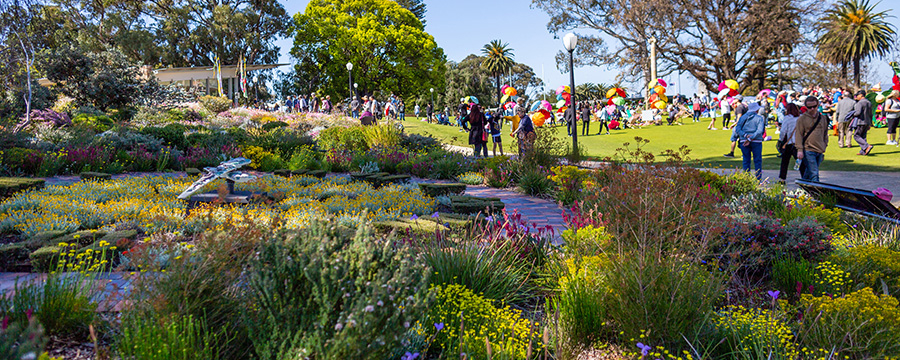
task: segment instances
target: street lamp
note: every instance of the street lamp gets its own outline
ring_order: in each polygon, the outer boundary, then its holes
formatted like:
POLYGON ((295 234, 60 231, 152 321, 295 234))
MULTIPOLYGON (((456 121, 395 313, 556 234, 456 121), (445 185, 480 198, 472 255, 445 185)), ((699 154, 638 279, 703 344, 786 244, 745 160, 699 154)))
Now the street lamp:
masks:
POLYGON ((430 88, 431 98, 431 103, 433 109, 433 97, 434 89, 432 88, 430 88))
POLYGON ((259 99, 258 86, 258 82, 259 78, 258 75, 254 75, 253 78, 254 87, 255 93, 255 98, 257 102, 257 106, 258 105, 259 99))
POLYGON ((354 90, 352 78, 352 72, 353 64, 349 62, 345 65, 348 71, 349 77, 349 81, 351 93, 351 100, 354 95, 355 95, 354 90))
POLYGON ((576 47, 578 38, 574 33, 569 33, 563 37, 564 48, 569 52, 570 88, 571 86, 571 108, 573 113, 571 126, 573 145, 573 154, 578 151, 577 140, 577 120, 576 122, 577 110, 575 96, 574 66, 573 53, 576 47))

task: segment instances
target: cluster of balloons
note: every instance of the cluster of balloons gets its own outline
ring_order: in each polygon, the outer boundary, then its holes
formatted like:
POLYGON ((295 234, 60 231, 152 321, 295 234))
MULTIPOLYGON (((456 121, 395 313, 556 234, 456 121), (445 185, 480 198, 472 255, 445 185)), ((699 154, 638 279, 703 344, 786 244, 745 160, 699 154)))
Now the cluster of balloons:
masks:
POLYGON ((467 96, 461 99, 462 104, 463 103, 471 105, 470 106, 475 104, 479 104, 479 100, 474 96, 467 96))
POLYGON ((665 108, 668 102, 667 96, 665 95, 667 83, 661 79, 656 79, 656 81, 650 83, 648 87, 651 93, 648 98, 648 102, 652 107, 660 110, 665 108))
MULTIPOLYGON (((739 94, 738 90, 739 86, 736 80, 729 79, 720 83, 718 87, 719 91, 718 96, 713 101, 731 101, 731 98, 739 94)), ((771 92, 771 90, 768 91, 771 92)))

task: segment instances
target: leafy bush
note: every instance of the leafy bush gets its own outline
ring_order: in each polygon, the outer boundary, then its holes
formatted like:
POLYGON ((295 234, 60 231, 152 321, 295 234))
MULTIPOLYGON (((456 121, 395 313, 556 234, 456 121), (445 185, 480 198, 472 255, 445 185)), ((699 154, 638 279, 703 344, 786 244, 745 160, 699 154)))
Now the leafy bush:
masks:
POLYGON ((267 132, 254 134, 245 143, 248 145, 257 146, 268 150, 283 157, 287 158, 303 147, 311 147, 315 145, 315 141, 304 133, 290 128, 278 128, 267 132))
POLYGON ((417 151, 430 152, 442 148, 442 144, 436 139, 430 136, 409 133, 401 133, 400 146, 410 151, 419 152, 417 151))
POLYGON ((481 173, 475 172, 466 172, 457 176, 457 181, 464 184, 471 185, 482 185, 485 180, 481 173))
POLYGON ((73 125, 88 128, 98 133, 101 133, 110 129, 114 124, 111 118, 105 115, 100 115, 78 114, 72 121, 73 125))
POLYGON ((264 131, 269 131, 280 128, 287 127, 289 126, 289 124, 285 122, 281 121, 270 121, 272 122, 267 122, 262 125, 261 129, 264 131))
POLYGON ((563 139, 556 136, 554 129, 546 128, 537 128, 536 135, 532 150, 524 154, 520 154, 520 160, 525 167, 537 167, 550 168, 559 164, 559 159, 567 153, 567 142, 563 139))
POLYGON ((594 256, 600 254, 604 249, 604 247, 612 243, 613 239, 606 231, 604 227, 600 226, 587 225, 583 227, 577 228, 570 227, 562 232, 561 236, 565 243, 565 249, 566 253, 575 256, 594 256))
POLYGON ((140 133, 154 137, 163 141, 164 144, 175 148, 182 149, 186 149, 186 139, 184 134, 186 129, 183 125, 174 123, 161 127, 146 127, 141 129, 140 133))
POLYGON ((519 257, 518 249, 511 243, 505 243, 494 246, 464 239, 461 243, 445 242, 427 244, 420 249, 424 262, 434 269, 429 284, 436 285, 459 284, 486 298, 503 303, 519 304, 528 301, 535 288, 530 279, 531 265, 519 257))
POLYGON ((559 293, 551 300, 549 312, 558 309, 560 329, 565 336, 561 337, 571 344, 564 344, 572 348, 591 346, 597 341, 611 334, 613 326, 608 313, 608 305, 610 290, 604 277, 602 268, 608 266, 609 259, 604 255, 599 256, 574 256, 566 259, 562 275, 559 280, 559 293))
POLYGON ((850 232, 850 228, 841 220, 841 210, 827 208, 822 204, 817 203, 811 198, 807 196, 789 199, 788 204, 775 211, 774 216, 780 218, 784 224, 796 219, 806 217, 815 219, 819 223, 825 225, 832 234, 846 234, 850 232))
POLYGON ((257 146, 246 146, 242 151, 244 156, 252 161, 249 167, 262 171, 269 172, 286 167, 285 166, 284 162, 280 156, 257 146))
POLYGON ((43 155, 39 151, 25 148, 11 148, 6 150, 0 151, 0 160, 2 160, 2 164, 12 169, 18 170, 27 174, 36 174, 43 161, 43 155))
POLYGON ((72 125, 72 121, 67 113, 63 112, 62 113, 53 111, 52 109, 46 109, 44 110, 33 110, 31 114, 31 118, 35 121, 40 121, 52 123, 53 125, 59 127, 72 125))
POLYGON ((772 263, 772 267, 771 274, 774 287, 779 290, 782 294, 789 294, 796 293, 798 297, 804 288, 816 283, 815 268, 808 260, 802 258, 798 259, 787 257, 777 257, 772 263))
POLYGON ((830 256, 830 260, 846 271, 853 282, 859 285, 882 290, 888 294, 895 296, 900 295, 900 252, 873 245, 866 245, 836 252, 830 256))
POLYGON ((400 345, 400 340, 410 324, 418 318, 426 304, 428 267, 413 259, 413 254, 408 247, 399 246, 393 239, 374 239, 365 227, 358 229, 355 234, 317 222, 311 229, 292 233, 282 233, 265 241, 247 278, 251 299, 256 306, 249 319, 256 354, 262 359, 310 357, 315 358, 384 358, 400 345))
POLYGON ((571 204, 583 198, 582 194, 584 187, 584 183, 588 178, 588 171, 580 169, 574 166, 558 166, 551 168, 553 174, 548 178, 553 181, 557 187, 556 195, 558 200, 564 204, 571 204))
POLYGON ((225 97, 221 97, 217 96, 208 95, 200 97, 199 101, 201 105, 208 111, 212 113, 217 114, 231 109, 232 101, 225 97))
POLYGON ((320 166, 320 154, 308 146, 304 146, 295 151, 287 163, 287 168, 294 171, 299 170, 317 170, 320 166))
POLYGON ((126 312, 122 319, 120 330, 121 334, 116 338, 116 348, 119 355, 124 359, 174 359, 220 359, 216 335, 207 332, 203 325, 204 321, 198 321, 189 316, 160 320, 132 314, 126 312))
POLYGON ((762 216, 764 217, 747 217, 747 224, 737 220, 723 234, 725 241, 721 250, 729 255, 722 259, 723 262, 755 269, 767 269, 777 257, 787 257, 798 259, 816 260, 831 251, 831 236, 826 228, 811 218, 800 218, 792 220, 783 226, 779 220, 762 216))
POLYGON ((362 126, 357 126, 346 128, 337 126, 325 129, 319 132, 317 143, 319 148, 327 151, 336 150, 347 150, 353 152, 363 152, 368 150, 366 135, 365 130, 362 126))
POLYGON ((432 291, 435 295, 434 303, 430 308, 424 327, 436 325, 439 329, 433 342, 442 350, 443 358, 449 359, 458 357, 460 353, 467 353, 467 358, 478 359, 489 359, 485 338, 491 342, 492 356, 505 359, 524 359, 529 348, 536 343, 533 339, 536 333, 530 321, 522 318, 518 310, 496 307, 490 301, 461 285, 433 286, 432 291))
MULTIPOLYGON (((47 340, 43 335, 43 330, 36 318, 31 315, 33 309, 30 308, 26 310, 17 310, 26 313, 26 322, 10 322, 8 317, 4 319, 3 326, 0 330, 0 353, 7 359, 25 359, 30 358, 34 359, 36 354, 41 353, 45 345, 47 340)), ((39 359, 46 359, 46 353, 39 359)))
POLYGON ((383 124, 384 125, 369 126, 363 127, 363 131, 367 148, 398 148, 401 141, 400 131, 395 126, 383 124))
MULTIPOLYGON (((21 285, 16 284, 12 298, 0 298, 0 309, 10 322, 24 324, 29 321, 22 309, 31 309, 47 334, 51 336, 67 337, 85 341, 88 334, 88 328, 96 319, 96 306, 91 300, 95 290, 90 287, 95 285, 91 278, 85 279, 78 276, 68 276, 59 272, 49 274, 44 282, 29 282, 21 285)), ((71 256, 72 260, 79 261, 80 257, 71 256)))
POLYGON ((712 321, 714 326, 716 337, 723 337, 726 354, 722 355, 732 359, 797 359, 800 353, 795 342, 794 336, 790 327, 777 311, 762 309, 748 309, 741 306, 731 306, 715 313, 712 321))
POLYGON ((625 338, 637 338, 645 329, 649 334, 649 339, 658 342, 677 342, 683 334, 694 334, 702 324, 701 319, 710 312, 723 294, 724 284, 723 274, 716 272, 711 272, 695 264, 676 258, 658 258, 654 256, 626 254, 611 259, 608 266, 601 269, 600 277, 606 279, 607 287, 611 290, 608 296, 608 312, 610 319, 623 332, 625 338))
POLYGON ((842 297, 821 296, 817 297, 805 294, 801 297, 798 307, 804 311, 798 334, 802 346, 812 349, 834 349, 834 359, 848 356, 852 358, 883 358, 900 353, 900 342, 896 341, 900 336, 900 310, 897 299, 887 295, 876 296, 870 288, 865 288, 842 297))
POLYGON ((554 184, 546 170, 541 168, 529 168, 523 167, 518 170, 518 187, 526 194, 534 196, 548 196, 556 193, 554 184))

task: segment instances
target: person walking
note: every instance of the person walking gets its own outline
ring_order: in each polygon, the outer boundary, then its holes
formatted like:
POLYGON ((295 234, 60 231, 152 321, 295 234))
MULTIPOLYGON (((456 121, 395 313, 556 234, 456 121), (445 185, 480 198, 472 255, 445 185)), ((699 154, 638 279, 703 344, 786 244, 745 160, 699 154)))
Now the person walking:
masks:
MULTIPOLYGON (((792 159, 800 160, 797 157, 797 148, 795 145, 795 135, 796 124, 800 114, 800 109, 793 102, 785 105, 783 114, 779 139, 781 146, 781 161, 779 175, 779 181, 782 185, 785 184, 788 168, 792 159)), ((800 172, 802 175, 806 167, 800 167, 800 172)))
POLYGON ((849 94, 842 94, 836 106, 835 115, 837 119, 838 145, 839 148, 847 147, 851 147, 851 140, 852 138, 850 129, 851 115, 854 110, 856 102, 849 94))
POLYGON ((331 114, 332 110, 332 106, 330 98, 330 95, 326 95, 325 99, 322 102, 322 107, 323 113, 327 114, 331 114))
POLYGON ((591 114, 590 107, 581 103, 581 118, 583 126, 582 131, 582 136, 587 136, 589 132, 590 121, 591 119, 591 114))
POLYGON ((499 147, 501 156, 505 155, 504 154, 502 143, 501 129, 502 127, 502 114, 500 110, 496 110, 493 114, 489 120, 489 127, 488 129, 492 138, 493 144, 493 156, 496 157, 497 155, 497 148, 499 147))
POLYGON ((576 121, 576 117, 575 110, 572 106, 568 106, 565 111, 563 116, 567 126, 567 130, 568 136, 573 136, 573 131, 575 131, 576 121))
POLYGON ((469 144, 474 146, 474 153, 475 157, 479 157, 483 153, 484 158, 488 156, 486 144, 487 142, 487 135, 485 132, 486 119, 484 115, 481 111, 480 105, 474 104, 463 122, 464 129, 469 132, 469 144))
POLYGON ((900 122, 900 98, 900 91, 893 90, 889 95, 883 106, 883 111, 885 115, 887 123, 887 140, 886 145, 898 145, 896 130, 897 132, 898 122, 900 122))
POLYGON ((414 114, 416 119, 418 120, 420 115, 420 107, 418 103, 416 103, 414 107, 414 114))
POLYGON ((693 96, 691 107, 692 105, 693 117, 692 115, 693 122, 699 122, 702 110, 702 107, 700 98, 695 94, 694 93, 694 98, 693 96))
POLYGON ((819 182, 819 168, 824 159, 824 155, 828 141, 828 119, 818 111, 819 100, 813 96, 808 96, 805 100, 804 106, 808 109, 798 118, 794 132, 794 141, 797 152, 797 158, 802 161, 801 167, 805 167, 802 177, 803 180, 819 182))
POLYGON ((406 110, 404 101, 403 100, 399 100, 398 109, 398 114, 400 121, 405 121, 405 110, 406 110))
POLYGON ((425 121, 429 123, 431 122, 434 112, 434 108, 433 104, 429 102, 427 106, 426 107, 426 117, 425 121))
POLYGON ((356 119, 357 118, 359 118, 359 114, 360 104, 359 100, 357 96, 354 96, 350 103, 351 116, 356 119))
POLYGON ((873 146, 867 142, 867 133, 872 125, 873 112, 871 103, 865 98, 866 93, 865 90, 859 90, 855 96, 857 101, 854 108, 854 118, 855 124, 851 124, 851 128, 855 127, 854 134, 854 139, 860 146, 860 151, 857 155, 867 156, 871 151, 873 146))
POLYGON ((739 143, 739 147, 742 153, 743 171, 750 171, 751 163, 751 157, 757 179, 762 181, 762 145, 765 129, 766 122, 764 118, 756 112, 753 108, 754 111, 745 111, 742 116, 738 119, 734 127, 732 138, 739 143))
POLYGON ((535 128, 531 119, 527 114, 524 106, 517 106, 516 111, 517 115, 520 119, 517 128, 509 135, 512 137, 517 137, 518 141, 519 155, 520 157, 531 151, 534 142, 536 138, 535 128))

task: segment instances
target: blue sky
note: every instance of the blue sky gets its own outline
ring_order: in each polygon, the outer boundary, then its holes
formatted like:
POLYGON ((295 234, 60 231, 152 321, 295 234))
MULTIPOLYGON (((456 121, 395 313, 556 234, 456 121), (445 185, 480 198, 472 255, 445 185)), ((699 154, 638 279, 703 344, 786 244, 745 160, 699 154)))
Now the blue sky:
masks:
MULTIPOLYGON (((483 45, 494 39, 499 39, 508 43, 514 49, 515 61, 530 65, 551 89, 569 82, 568 73, 560 72, 556 67, 555 54, 563 48, 561 39, 556 39, 546 28, 550 16, 538 9, 531 8, 531 0, 426 0, 426 31, 435 37, 437 44, 443 48, 448 60, 459 61, 470 54, 479 53, 483 45)), ((617 69, 590 66, 575 69, 576 83, 612 83, 618 73, 617 69)), ((676 75, 672 75, 664 80, 676 84, 669 87, 668 93, 673 94, 679 88, 677 83, 681 82, 681 93, 692 94, 696 88, 696 81, 684 74, 680 82, 676 75)), ((900 0, 882 0, 879 9, 894 8, 890 13, 895 17, 889 21, 900 25, 900 0)), ((281 0, 290 15, 305 11, 308 0, 291 1, 281 0)), ((885 61, 877 61, 877 69, 882 86, 890 86, 890 70, 885 61)), ((291 59, 288 53, 292 44, 291 38, 277 42, 281 49, 280 62, 289 63, 291 59)), ((896 49, 893 57, 900 62, 900 49, 896 49)))

